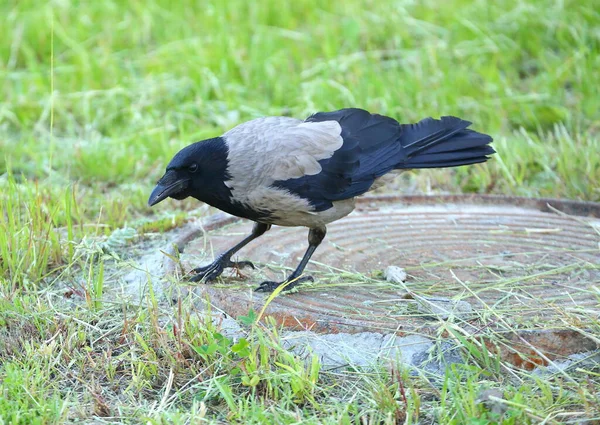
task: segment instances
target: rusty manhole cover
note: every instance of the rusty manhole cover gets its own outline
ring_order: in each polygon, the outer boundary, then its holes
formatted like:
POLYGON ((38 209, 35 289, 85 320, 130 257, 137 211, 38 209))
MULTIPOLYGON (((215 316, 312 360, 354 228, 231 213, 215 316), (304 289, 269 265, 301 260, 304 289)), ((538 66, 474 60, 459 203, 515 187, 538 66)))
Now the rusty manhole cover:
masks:
MULTIPOLYGON (((297 293, 279 296, 268 305, 265 313, 287 327, 322 332, 355 332, 370 331, 403 335, 411 333, 430 334, 436 331, 435 320, 416 304, 415 296, 422 301, 442 297, 469 302, 477 318, 472 320, 475 326, 487 326, 491 323, 505 329, 530 330, 568 328, 578 321, 583 327, 587 319, 600 316, 600 204, 568 201, 467 195, 463 196, 380 196, 363 198, 351 215, 328 226, 327 237, 316 252, 306 271, 317 279, 314 285, 301 287, 297 293), (403 285, 384 281, 381 271, 390 266, 403 267, 409 276, 403 285)), ((212 304, 234 317, 245 314, 251 309, 260 310, 268 295, 252 292, 253 288, 264 279, 281 280, 295 267, 307 246, 307 229, 276 227, 238 253, 240 258, 254 261, 259 270, 243 270, 244 279, 226 272, 221 284, 200 285, 198 289, 210 298, 212 304)), ((208 221, 212 230, 187 244, 182 261, 185 270, 210 261, 249 232, 252 224, 247 221, 235 221, 229 216, 217 215, 208 221)))

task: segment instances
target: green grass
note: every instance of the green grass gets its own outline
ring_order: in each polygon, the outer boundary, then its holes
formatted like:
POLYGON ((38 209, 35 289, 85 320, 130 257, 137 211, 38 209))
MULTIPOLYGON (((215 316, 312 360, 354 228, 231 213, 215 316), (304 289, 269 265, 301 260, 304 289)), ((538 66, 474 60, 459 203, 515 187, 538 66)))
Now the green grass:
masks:
POLYGON ((348 0, 335 2, 300 0, 99 2, 8 0, 0 4, 0 303, 0 424, 81 422, 180 423, 418 423, 490 424, 559 423, 600 417, 598 369, 573 371, 581 386, 556 375, 540 377, 495 368, 472 350, 465 367, 447 371, 439 383, 404 371, 325 371, 318 363, 301 360, 282 348, 276 327, 249 326, 245 343, 230 341, 187 300, 172 308, 151 296, 135 304, 114 295, 119 285, 112 271, 127 261, 128 239, 146 237, 184 222, 197 203, 168 201, 150 212, 145 199, 173 153, 190 142, 217 135, 244 120, 267 114, 304 116, 315 111, 357 106, 410 122, 429 116, 454 114, 474 122, 473 128, 493 135, 498 153, 488 164, 452 170, 424 171, 411 176, 409 184, 424 192, 472 192, 556 197, 600 201, 600 1, 545 0, 469 1, 348 0), (475 399, 482 387, 499 388, 506 400, 507 412, 498 418, 475 399))

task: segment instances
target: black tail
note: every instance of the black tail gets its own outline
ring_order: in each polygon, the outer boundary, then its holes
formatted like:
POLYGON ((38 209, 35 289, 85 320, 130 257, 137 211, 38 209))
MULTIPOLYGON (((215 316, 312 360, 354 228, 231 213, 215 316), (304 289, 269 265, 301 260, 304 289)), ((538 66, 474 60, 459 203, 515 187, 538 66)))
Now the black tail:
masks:
POLYGON ((493 139, 488 135, 476 132, 467 128, 472 123, 449 115, 438 120, 427 118, 415 124, 401 125, 401 135, 399 140, 403 148, 407 159, 395 167, 401 169, 451 167, 485 162, 491 154, 495 153, 494 149, 489 145, 493 139))
POLYGON ((291 179, 286 183, 278 183, 279 186, 310 200, 317 210, 321 211, 331 207, 331 202, 357 196, 369 190, 376 179, 395 169, 435 168, 459 166, 483 162, 495 152, 489 144, 493 141, 491 137, 468 129, 471 123, 455 117, 446 116, 438 120, 427 118, 415 124, 400 124, 394 119, 355 108, 349 108, 330 112, 321 112, 308 117, 306 122, 337 121, 342 129, 343 146, 330 158, 320 161, 322 173, 301 179, 291 179), (310 188, 310 194, 306 191, 310 188))

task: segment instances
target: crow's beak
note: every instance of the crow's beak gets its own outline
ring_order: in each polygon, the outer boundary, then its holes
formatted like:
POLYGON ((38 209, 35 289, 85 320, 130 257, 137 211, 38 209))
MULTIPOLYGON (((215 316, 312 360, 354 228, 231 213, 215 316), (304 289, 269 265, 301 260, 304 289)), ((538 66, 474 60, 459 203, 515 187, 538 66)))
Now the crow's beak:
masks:
POLYGON ((148 205, 152 206, 160 202, 169 196, 174 195, 186 189, 189 184, 189 178, 177 179, 176 173, 172 171, 168 171, 158 182, 151 194, 148 201, 148 205))

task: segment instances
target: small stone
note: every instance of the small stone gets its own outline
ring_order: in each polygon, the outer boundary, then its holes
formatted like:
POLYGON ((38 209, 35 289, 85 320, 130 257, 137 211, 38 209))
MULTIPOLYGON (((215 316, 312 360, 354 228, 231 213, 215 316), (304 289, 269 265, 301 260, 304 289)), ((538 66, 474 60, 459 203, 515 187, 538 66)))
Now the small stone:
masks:
POLYGON ((481 391, 478 396, 476 400, 476 404, 482 404, 488 410, 492 413, 496 415, 501 416, 505 413, 507 409, 507 405, 495 399, 504 399, 503 392, 497 389, 487 389, 481 391))
POLYGON ((417 302, 419 312, 429 315, 442 320, 446 320, 451 316, 462 319, 470 316, 473 310, 471 305, 465 301, 458 301, 447 298, 435 297, 437 298, 415 297, 414 298, 417 302))
POLYGON ((383 274, 385 279, 390 282, 399 284, 406 281, 407 275, 404 269, 400 267, 396 266, 388 266, 385 270, 383 274))

